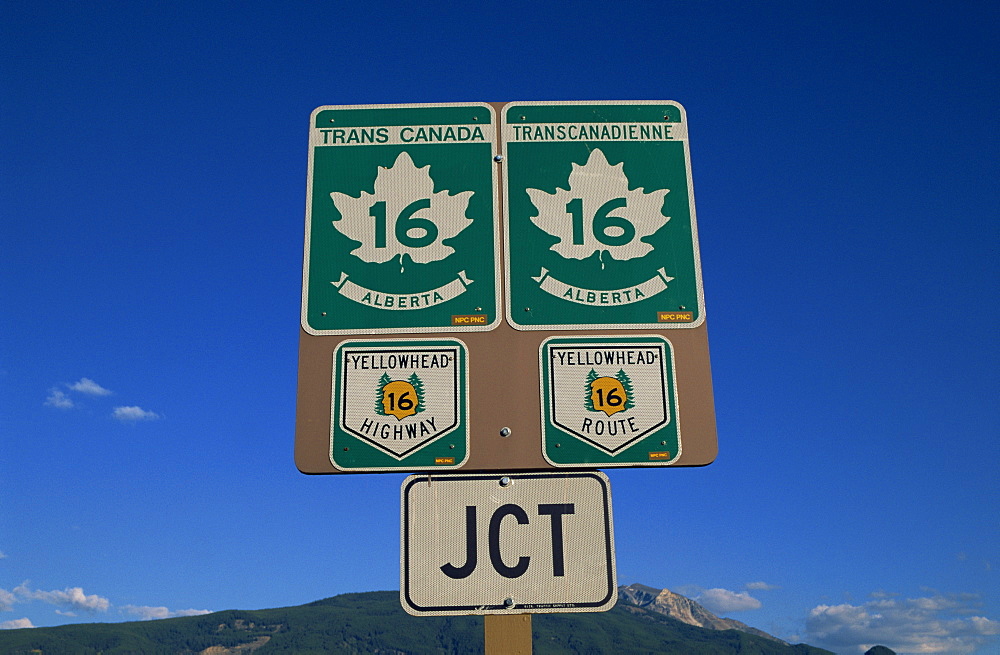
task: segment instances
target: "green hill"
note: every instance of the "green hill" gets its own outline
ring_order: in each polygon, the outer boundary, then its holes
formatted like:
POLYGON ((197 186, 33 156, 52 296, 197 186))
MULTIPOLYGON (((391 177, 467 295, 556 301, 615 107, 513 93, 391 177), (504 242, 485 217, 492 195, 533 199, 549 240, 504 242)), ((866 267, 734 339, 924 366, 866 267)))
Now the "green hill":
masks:
MULTIPOLYGON (((483 652, 483 617, 416 617, 406 614, 400 606, 398 592, 373 592, 342 595, 297 607, 248 611, 231 610, 200 616, 149 621, 105 624, 85 624, 0 631, 0 655, 114 654, 173 655, 201 653, 205 655, 295 653, 467 654, 483 652)), ((640 607, 621 603, 606 613, 536 614, 532 620, 534 652, 540 655, 574 653, 746 655, 829 655, 828 651, 804 645, 790 646, 735 630, 711 630, 692 626, 640 607)))

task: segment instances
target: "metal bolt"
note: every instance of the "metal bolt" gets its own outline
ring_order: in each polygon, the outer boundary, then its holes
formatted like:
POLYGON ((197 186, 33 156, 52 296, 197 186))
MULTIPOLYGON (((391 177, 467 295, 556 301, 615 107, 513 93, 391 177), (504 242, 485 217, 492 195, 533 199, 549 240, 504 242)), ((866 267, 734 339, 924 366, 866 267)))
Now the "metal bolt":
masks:
POLYGON ((667 442, 665 441, 661 441, 661 445, 666 445, 667 442))
POLYGON ((450 449, 454 449, 455 447, 455 445, 454 444, 450 444, 449 447, 450 449))
POLYGON ((686 308, 686 306, 682 306, 684 305, 680 306, 679 305, 679 310, 685 310, 686 308))
POLYGON ((507 608, 511 608, 514 606, 514 602, 512 598, 508 598, 504 600, 504 606, 507 608))
POLYGON ((500 429, 499 433, 501 437, 508 437, 511 433, 511 431, 509 427, 504 427, 500 429))
POLYGON ((498 154, 494 156, 493 160, 498 163, 503 161, 503 155, 499 154, 498 154))
POLYGON ((501 478, 499 482, 500 486, 505 487, 509 486, 511 483, 511 478, 507 476, 505 476, 501 478))

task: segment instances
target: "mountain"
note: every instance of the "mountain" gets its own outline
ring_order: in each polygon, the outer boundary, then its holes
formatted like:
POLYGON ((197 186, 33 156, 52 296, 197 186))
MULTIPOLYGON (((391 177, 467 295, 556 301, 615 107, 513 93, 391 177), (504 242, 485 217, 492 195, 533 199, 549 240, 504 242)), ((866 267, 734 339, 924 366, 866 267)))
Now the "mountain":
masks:
POLYGON ((736 620, 718 617, 693 600, 665 589, 657 589, 639 584, 633 584, 626 587, 619 587, 619 602, 625 601, 636 606, 666 615, 690 625, 716 630, 737 630, 765 638, 787 645, 787 643, 767 633, 736 620))
MULTIPOLYGON (((250 611, 230 610, 207 615, 150 621, 107 624, 84 624, 0 631, 0 655, 97 655, 244 655, 346 653, 461 655, 483 652, 483 618, 478 616, 442 617, 413 617, 402 610, 397 592, 371 592, 342 595, 301 606, 250 611)), ((626 600, 604 613, 536 614, 532 618, 533 650, 539 655, 578 653, 736 655, 833 655, 827 651, 802 644, 793 646, 734 629, 718 630, 695 626, 626 600)))
POLYGON ((878 645, 868 650, 864 655, 896 655, 895 651, 892 650, 884 646, 878 645))

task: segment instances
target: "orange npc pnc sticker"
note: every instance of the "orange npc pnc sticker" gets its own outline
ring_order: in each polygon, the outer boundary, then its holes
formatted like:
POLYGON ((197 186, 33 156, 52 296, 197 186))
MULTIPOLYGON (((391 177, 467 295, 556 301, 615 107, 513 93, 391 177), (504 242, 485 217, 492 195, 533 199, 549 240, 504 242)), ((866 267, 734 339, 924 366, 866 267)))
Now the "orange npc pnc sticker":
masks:
POLYGON ((656 313, 658 322, 693 322, 694 318, 694 313, 690 311, 661 311, 656 313))
POLYGON ((488 316, 485 314, 475 314, 473 315, 452 315, 451 320, 452 325, 488 325, 488 316))

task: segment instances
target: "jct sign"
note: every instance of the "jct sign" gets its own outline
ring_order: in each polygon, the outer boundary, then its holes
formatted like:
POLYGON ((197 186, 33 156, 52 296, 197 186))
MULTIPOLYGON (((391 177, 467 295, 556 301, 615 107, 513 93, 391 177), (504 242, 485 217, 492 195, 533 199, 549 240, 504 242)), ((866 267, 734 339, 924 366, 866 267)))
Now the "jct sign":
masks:
POLYGON ((408 477, 402 485, 401 603, 410 614, 465 614, 584 611, 599 611, 610 608, 617 599, 610 498, 608 478, 599 472, 571 473, 480 474, 408 477))

